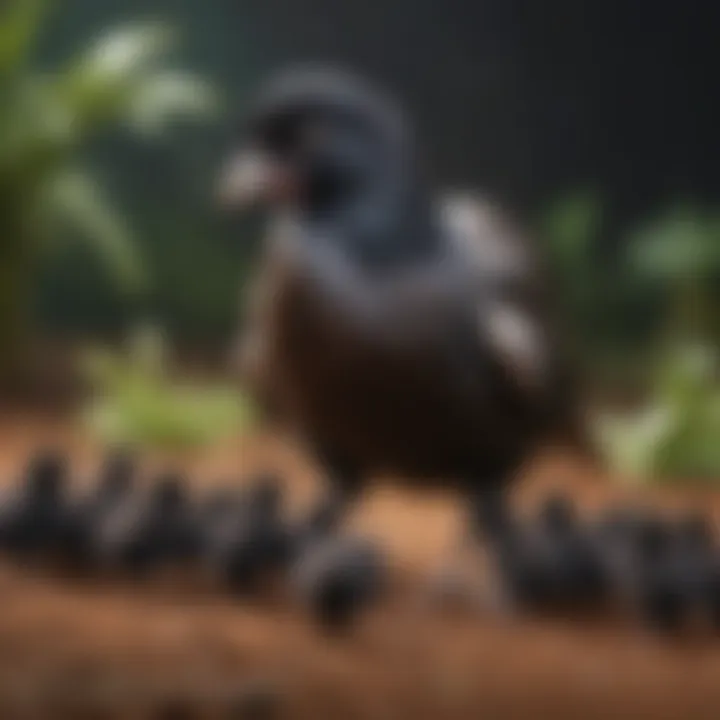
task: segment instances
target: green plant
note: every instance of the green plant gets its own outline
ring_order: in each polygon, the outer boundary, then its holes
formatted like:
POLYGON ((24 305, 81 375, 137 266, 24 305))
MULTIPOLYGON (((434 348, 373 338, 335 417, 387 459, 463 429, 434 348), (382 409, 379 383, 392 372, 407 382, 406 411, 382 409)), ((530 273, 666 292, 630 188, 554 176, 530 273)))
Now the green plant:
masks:
POLYGON ((610 360, 620 368, 620 378, 634 368, 644 370, 631 384, 644 391, 647 401, 635 412, 603 414, 597 421, 598 438, 614 468, 631 476, 664 479, 680 477, 720 477, 720 379, 716 349, 720 332, 720 216, 718 212, 680 203, 631 232, 619 250, 600 247, 601 207, 593 193, 576 193, 556 203, 546 214, 542 229, 552 267, 557 276, 560 297, 569 312, 571 325, 583 345, 584 355, 601 387, 607 388, 610 360))
POLYGON ((603 218, 603 210, 599 195, 585 189, 562 198, 550 206, 541 219, 540 233, 544 239, 552 266, 563 285, 563 299, 574 307, 577 314, 586 317, 592 310, 597 289, 599 283, 597 257, 597 241, 603 218))
POLYGON ((607 257, 603 254, 600 240, 604 222, 604 209, 600 196, 591 190, 579 190, 561 198, 549 206, 540 218, 539 231, 552 275, 557 296, 557 304, 565 313, 564 322, 586 360, 597 358, 600 351, 605 352, 614 339, 612 335, 615 325, 619 285, 617 276, 609 266, 607 257))
POLYGON ((644 224, 631 235, 627 244, 629 265, 637 275, 650 285, 660 286, 669 301, 667 330, 668 336, 678 342, 710 342, 718 340, 718 309, 720 302, 720 213, 689 204, 678 204, 656 219, 644 224))
POLYGON ((104 34, 64 66, 47 73, 34 69, 31 62, 36 39, 45 26, 49 10, 47 0, 8 0, 0 10, 0 381, 20 365, 28 327, 29 305, 39 258, 47 249, 70 240, 85 242, 101 258, 124 289, 138 291, 144 284, 143 264, 132 241, 130 229, 106 197, 95 174, 81 163, 81 152, 91 139, 107 129, 122 126, 146 137, 156 136, 170 121, 182 117, 206 116, 217 104, 210 86, 198 76, 167 68, 168 55, 176 37, 166 25, 159 23, 127 25, 104 34))
POLYGON ((230 385, 187 382, 173 379, 168 371, 165 347, 160 334, 154 329, 144 329, 133 334, 125 354, 96 349, 87 352, 83 365, 86 376, 93 390, 92 400, 81 415, 87 428, 105 442, 171 448, 203 445, 246 429, 253 421, 252 408, 243 396, 230 385))
POLYGON ((720 367, 718 354, 706 346, 688 345, 674 347, 663 354, 653 377, 650 400, 638 411, 624 415, 607 414, 598 418, 597 428, 599 438, 608 458, 616 470, 635 477, 664 480, 676 478, 720 478, 720 385, 717 380, 720 367))

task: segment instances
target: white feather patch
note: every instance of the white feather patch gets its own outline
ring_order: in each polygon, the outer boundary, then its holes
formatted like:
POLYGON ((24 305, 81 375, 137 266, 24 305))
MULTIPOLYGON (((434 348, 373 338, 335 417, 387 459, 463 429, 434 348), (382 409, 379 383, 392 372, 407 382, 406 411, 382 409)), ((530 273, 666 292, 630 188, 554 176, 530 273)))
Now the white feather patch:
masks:
POLYGON ((480 312, 481 327, 486 333, 491 345, 520 381, 523 385, 536 386, 541 385, 545 362, 543 338, 534 322, 519 309, 508 303, 494 302, 487 306, 483 306, 480 312))

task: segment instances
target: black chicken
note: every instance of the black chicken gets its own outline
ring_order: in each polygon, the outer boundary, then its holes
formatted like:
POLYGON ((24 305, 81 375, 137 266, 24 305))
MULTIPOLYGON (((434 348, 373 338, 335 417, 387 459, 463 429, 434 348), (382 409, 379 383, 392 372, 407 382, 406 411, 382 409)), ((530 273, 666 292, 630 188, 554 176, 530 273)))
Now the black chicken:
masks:
POLYGON ((436 199, 420 168, 417 145, 405 119, 392 102, 362 80, 336 71, 307 68, 291 71, 269 84, 250 114, 243 131, 244 149, 230 161, 221 181, 220 197, 227 208, 259 200, 271 204, 274 222, 265 242, 263 267, 253 296, 241 354, 243 370, 259 398, 272 409, 275 419, 300 434, 331 480, 331 491, 312 521, 330 527, 371 474, 381 470, 419 482, 455 483, 471 500, 473 531, 480 532, 484 516, 497 520, 503 512, 505 489, 532 452, 550 436, 581 439, 570 372, 563 359, 534 250, 515 227, 493 207, 474 198, 436 199))

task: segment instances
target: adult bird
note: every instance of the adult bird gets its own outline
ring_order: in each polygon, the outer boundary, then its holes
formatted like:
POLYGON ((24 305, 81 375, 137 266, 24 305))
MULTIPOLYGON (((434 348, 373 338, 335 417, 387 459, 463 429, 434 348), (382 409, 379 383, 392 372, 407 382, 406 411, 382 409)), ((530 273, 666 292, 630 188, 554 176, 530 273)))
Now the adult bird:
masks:
POLYGON ((263 244, 263 258, 243 334, 241 361, 251 388, 273 409, 274 417, 299 435, 330 478, 330 491, 310 522, 330 528, 372 474, 381 471, 419 483, 455 484, 470 499, 472 530, 489 537, 503 524, 505 490, 533 451, 552 435, 580 438, 570 375, 559 347, 534 246, 492 205, 473 197, 436 198, 424 174, 417 144, 407 120, 395 104, 365 80, 335 69, 293 68, 267 84, 243 122, 242 142, 222 173, 218 198, 230 209, 260 201, 270 208, 270 227, 263 244))

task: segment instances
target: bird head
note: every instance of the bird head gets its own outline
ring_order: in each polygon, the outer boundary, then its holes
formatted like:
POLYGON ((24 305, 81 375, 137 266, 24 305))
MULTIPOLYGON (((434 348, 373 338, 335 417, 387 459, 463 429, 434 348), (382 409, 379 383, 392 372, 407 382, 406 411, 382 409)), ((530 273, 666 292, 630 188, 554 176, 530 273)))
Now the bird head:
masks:
POLYGON ((242 127, 240 148, 232 154, 221 175, 217 196, 223 206, 235 209, 258 203, 276 207, 291 206, 309 212, 324 213, 378 186, 378 180, 390 177, 404 146, 405 131, 399 113, 383 95, 365 82, 351 74, 322 68, 301 68, 285 72, 268 84, 251 109, 242 127))

